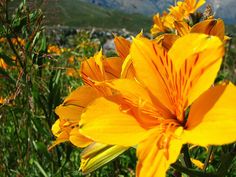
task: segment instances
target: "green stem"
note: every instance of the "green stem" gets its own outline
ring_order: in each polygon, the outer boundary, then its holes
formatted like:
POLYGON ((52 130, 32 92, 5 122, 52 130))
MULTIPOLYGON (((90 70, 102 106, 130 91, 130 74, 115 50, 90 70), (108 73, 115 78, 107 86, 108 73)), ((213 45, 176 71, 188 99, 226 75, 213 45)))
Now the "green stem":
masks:
POLYGON ((186 174, 192 177, 217 177, 217 175, 209 173, 204 173, 204 172, 191 169, 184 167, 175 163, 174 164, 170 165, 178 171, 186 174))
POLYGON ((14 111, 13 110, 9 110, 11 111, 12 118, 13 116, 13 121, 15 128, 15 134, 18 144, 17 142, 17 147, 18 153, 21 159, 24 159, 22 157, 22 153, 20 145, 21 143, 18 132, 18 126, 19 128, 18 120, 15 115, 14 111))
POLYGON ((183 159, 184 159, 185 164, 187 168, 192 168, 192 163, 190 159, 189 151, 188 146, 186 143, 185 145, 183 145, 182 151, 184 155, 183 159))
POLYGON ((213 152, 214 147, 213 146, 209 146, 209 148, 207 156, 204 163, 203 171, 205 172, 207 167, 209 163, 210 158, 213 152))

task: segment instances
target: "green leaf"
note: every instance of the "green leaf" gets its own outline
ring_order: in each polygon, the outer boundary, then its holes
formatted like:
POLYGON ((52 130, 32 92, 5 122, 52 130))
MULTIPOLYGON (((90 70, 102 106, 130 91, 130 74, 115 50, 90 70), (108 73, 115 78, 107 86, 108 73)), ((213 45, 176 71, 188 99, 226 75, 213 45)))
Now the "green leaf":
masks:
POLYGON ((23 28, 22 27, 27 25, 27 17, 26 16, 19 18, 15 18, 12 23, 12 27, 17 31, 19 31, 23 28))
POLYGON ((4 37, 5 30, 3 25, 0 25, 0 37, 4 37))
POLYGON ((33 141, 33 143, 35 150, 39 152, 40 153, 41 153, 46 157, 49 159, 50 159, 50 157, 49 153, 47 149, 47 147, 43 142, 37 141, 33 141))
POLYGON ((38 161, 33 161, 34 163, 38 168, 44 177, 48 177, 47 173, 45 171, 39 163, 38 161))
POLYGON ((41 41, 40 50, 42 52, 46 52, 47 47, 46 42, 46 37, 44 33, 43 34, 41 41))
POLYGON ((35 130, 37 133, 43 133, 41 134, 49 133, 43 128, 42 121, 43 120, 38 119, 40 118, 35 117, 31 119, 32 123, 32 127, 33 125, 35 130))

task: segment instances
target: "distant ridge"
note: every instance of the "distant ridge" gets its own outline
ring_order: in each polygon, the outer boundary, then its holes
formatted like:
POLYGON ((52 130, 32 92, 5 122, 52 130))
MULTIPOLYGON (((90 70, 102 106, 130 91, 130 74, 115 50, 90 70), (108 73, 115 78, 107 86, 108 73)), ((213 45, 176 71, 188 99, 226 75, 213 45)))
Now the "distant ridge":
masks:
MULTIPOLYGON (((143 14, 148 16, 152 15, 157 12, 162 12, 163 10, 167 10, 167 9, 171 4, 173 5, 175 1, 176 0, 84 0, 82 1, 90 3, 106 8, 111 8, 123 11, 123 12, 132 13, 138 13, 143 14)), ((231 24, 236 24, 236 0, 207 0, 206 4, 210 4, 212 5, 215 12, 215 17, 220 17, 224 19, 226 23, 231 24)))

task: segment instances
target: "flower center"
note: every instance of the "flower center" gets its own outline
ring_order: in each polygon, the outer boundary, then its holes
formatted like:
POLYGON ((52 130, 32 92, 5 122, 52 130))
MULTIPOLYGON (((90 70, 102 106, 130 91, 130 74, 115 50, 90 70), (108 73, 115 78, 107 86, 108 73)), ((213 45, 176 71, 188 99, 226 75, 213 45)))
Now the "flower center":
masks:
POLYGON ((160 132, 158 132, 159 135, 157 137, 157 145, 158 149, 163 150, 164 150, 164 154, 167 160, 168 158, 169 160, 169 154, 168 150, 169 148, 169 144, 172 138, 178 138, 178 134, 176 134, 176 132, 177 128, 181 127, 181 126, 177 119, 163 119, 163 120, 159 127, 160 127, 160 132))

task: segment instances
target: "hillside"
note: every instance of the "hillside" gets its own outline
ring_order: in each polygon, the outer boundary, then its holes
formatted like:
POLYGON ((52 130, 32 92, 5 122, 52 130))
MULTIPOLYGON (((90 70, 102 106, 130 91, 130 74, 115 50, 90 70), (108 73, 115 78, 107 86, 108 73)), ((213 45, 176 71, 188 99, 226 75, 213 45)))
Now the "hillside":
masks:
POLYGON ((86 3, 79 0, 65 0, 55 1, 51 0, 46 2, 47 3, 42 4, 42 8, 45 12, 47 21, 48 24, 53 25, 58 25, 58 24, 67 26, 80 27, 89 27, 91 26, 105 28, 125 28, 131 31, 140 31, 141 29, 148 30, 152 24, 152 20, 151 17, 148 17, 141 14, 129 14, 115 10, 106 9, 93 4, 86 3))
MULTIPOLYGON (((27 2, 34 6, 40 6, 43 10, 45 14, 45 20, 47 25, 52 26, 57 25, 73 27, 95 27, 111 29, 118 29, 125 28, 130 31, 139 32, 142 28, 147 33, 152 25, 152 20, 151 15, 155 12, 161 12, 167 8, 171 4, 173 4, 173 0, 128 0, 130 1, 122 0, 113 0, 115 1, 107 0, 28 0, 27 2)), ((216 17, 219 16, 223 18, 227 24, 236 24, 236 15, 234 10, 235 4, 232 2, 236 0, 227 0, 223 3, 218 0, 207 0, 208 3, 212 4, 216 13, 216 17)), ((16 7, 17 1, 19 4, 20 0, 14 0, 11 8, 16 7)))

